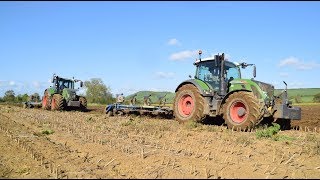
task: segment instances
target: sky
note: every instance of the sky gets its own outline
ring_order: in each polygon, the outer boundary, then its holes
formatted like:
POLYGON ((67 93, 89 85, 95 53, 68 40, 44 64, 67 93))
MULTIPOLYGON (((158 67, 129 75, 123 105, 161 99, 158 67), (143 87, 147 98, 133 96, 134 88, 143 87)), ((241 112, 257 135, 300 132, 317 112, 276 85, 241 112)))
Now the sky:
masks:
MULTIPOLYGON (((257 68, 257 80, 272 84, 277 88, 284 88, 283 81, 287 82, 289 88, 320 88, 319 72, 320 68, 320 20, 320 2, 286 1, 281 2, 271 1, 242 1, 175 1, 94 1, 54 1, 1 1, 0 6, 0 94, 1 98, 7 90, 14 90, 15 94, 25 94, 38 93, 42 95, 44 90, 51 85, 50 80, 54 72, 61 77, 80 79, 84 81, 88 81, 93 78, 100 78, 106 86, 110 88, 111 93, 129 95, 141 90, 164 91, 174 92, 178 85, 195 73, 194 61, 198 58, 198 50, 203 50, 202 59, 218 53, 225 53, 229 61, 253 63, 257 68)), ((242 74, 244 78, 252 78, 252 69, 246 68, 242 74)))

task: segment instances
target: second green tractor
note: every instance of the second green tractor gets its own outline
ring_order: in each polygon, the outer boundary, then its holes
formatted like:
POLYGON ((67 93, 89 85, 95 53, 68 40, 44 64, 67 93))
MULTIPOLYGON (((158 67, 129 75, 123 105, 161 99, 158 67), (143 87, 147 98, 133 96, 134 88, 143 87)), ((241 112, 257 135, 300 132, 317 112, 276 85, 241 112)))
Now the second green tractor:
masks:
POLYGON ((83 82, 81 80, 73 79, 69 79, 60 77, 54 74, 52 78, 52 81, 53 85, 48 88, 44 91, 44 94, 42 100, 42 108, 46 110, 60 110, 73 109, 86 110, 87 108, 87 100, 84 96, 80 96, 75 93, 79 90, 75 88, 75 83, 79 82, 81 87, 83 86, 83 82))

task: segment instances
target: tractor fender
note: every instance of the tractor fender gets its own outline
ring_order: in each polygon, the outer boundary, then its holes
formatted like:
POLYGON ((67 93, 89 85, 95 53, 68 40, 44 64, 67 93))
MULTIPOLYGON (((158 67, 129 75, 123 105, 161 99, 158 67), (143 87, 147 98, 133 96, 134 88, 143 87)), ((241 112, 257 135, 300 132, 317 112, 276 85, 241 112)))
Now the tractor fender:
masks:
POLYGON ((251 92, 252 92, 252 91, 244 89, 238 89, 240 90, 236 90, 228 92, 223 98, 217 110, 218 110, 217 114, 220 115, 223 113, 222 109, 223 105, 228 97, 232 94, 236 92, 242 91, 251 92))
POLYGON ((175 90, 176 93, 180 87, 186 84, 191 84, 195 86, 199 91, 201 95, 205 96, 204 88, 206 89, 210 89, 210 88, 207 84, 203 82, 207 87, 200 86, 199 83, 197 83, 195 79, 191 79, 184 81, 181 83, 179 85, 175 90))

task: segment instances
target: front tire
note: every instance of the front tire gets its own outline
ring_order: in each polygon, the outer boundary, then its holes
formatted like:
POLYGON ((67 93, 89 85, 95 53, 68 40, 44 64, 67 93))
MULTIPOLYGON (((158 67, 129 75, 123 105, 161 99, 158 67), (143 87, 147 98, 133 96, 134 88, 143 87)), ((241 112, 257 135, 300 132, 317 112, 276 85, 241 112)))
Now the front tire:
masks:
POLYGON ((239 92, 235 92, 228 97, 224 105, 223 106, 223 118, 225 121, 229 129, 235 129, 248 130, 255 127, 260 121, 262 119, 262 115, 263 115, 257 98, 250 92, 241 91, 239 92))
POLYGON ((54 94, 52 99, 51 106, 51 110, 55 111, 56 110, 64 110, 65 106, 65 101, 63 97, 61 96, 63 95, 58 94, 54 94))
POLYGON ((176 119, 179 123, 184 123, 188 121, 191 121, 200 122, 205 118, 204 111, 205 100, 198 90, 194 85, 190 84, 186 84, 181 87, 176 93, 176 95, 174 101, 174 115, 176 119))

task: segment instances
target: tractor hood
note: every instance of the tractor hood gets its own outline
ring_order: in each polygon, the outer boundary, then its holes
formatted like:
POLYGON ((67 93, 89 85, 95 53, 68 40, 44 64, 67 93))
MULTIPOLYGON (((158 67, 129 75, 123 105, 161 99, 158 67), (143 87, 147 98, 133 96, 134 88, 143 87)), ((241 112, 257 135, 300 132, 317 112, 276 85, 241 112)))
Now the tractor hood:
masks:
POLYGON ((229 93, 230 91, 241 90, 248 90, 253 92, 257 98, 263 100, 263 101, 267 101, 271 99, 273 96, 274 87, 272 85, 262 82, 251 79, 235 79, 231 81, 230 82, 229 93))
POLYGON ((254 82, 260 87, 262 91, 266 92, 268 97, 271 98, 273 97, 274 93, 274 86, 270 84, 255 80, 251 80, 254 82))
POLYGON ((77 91, 79 90, 75 89, 64 88, 62 94, 64 98, 68 101, 71 100, 76 100, 76 91, 77 91))

